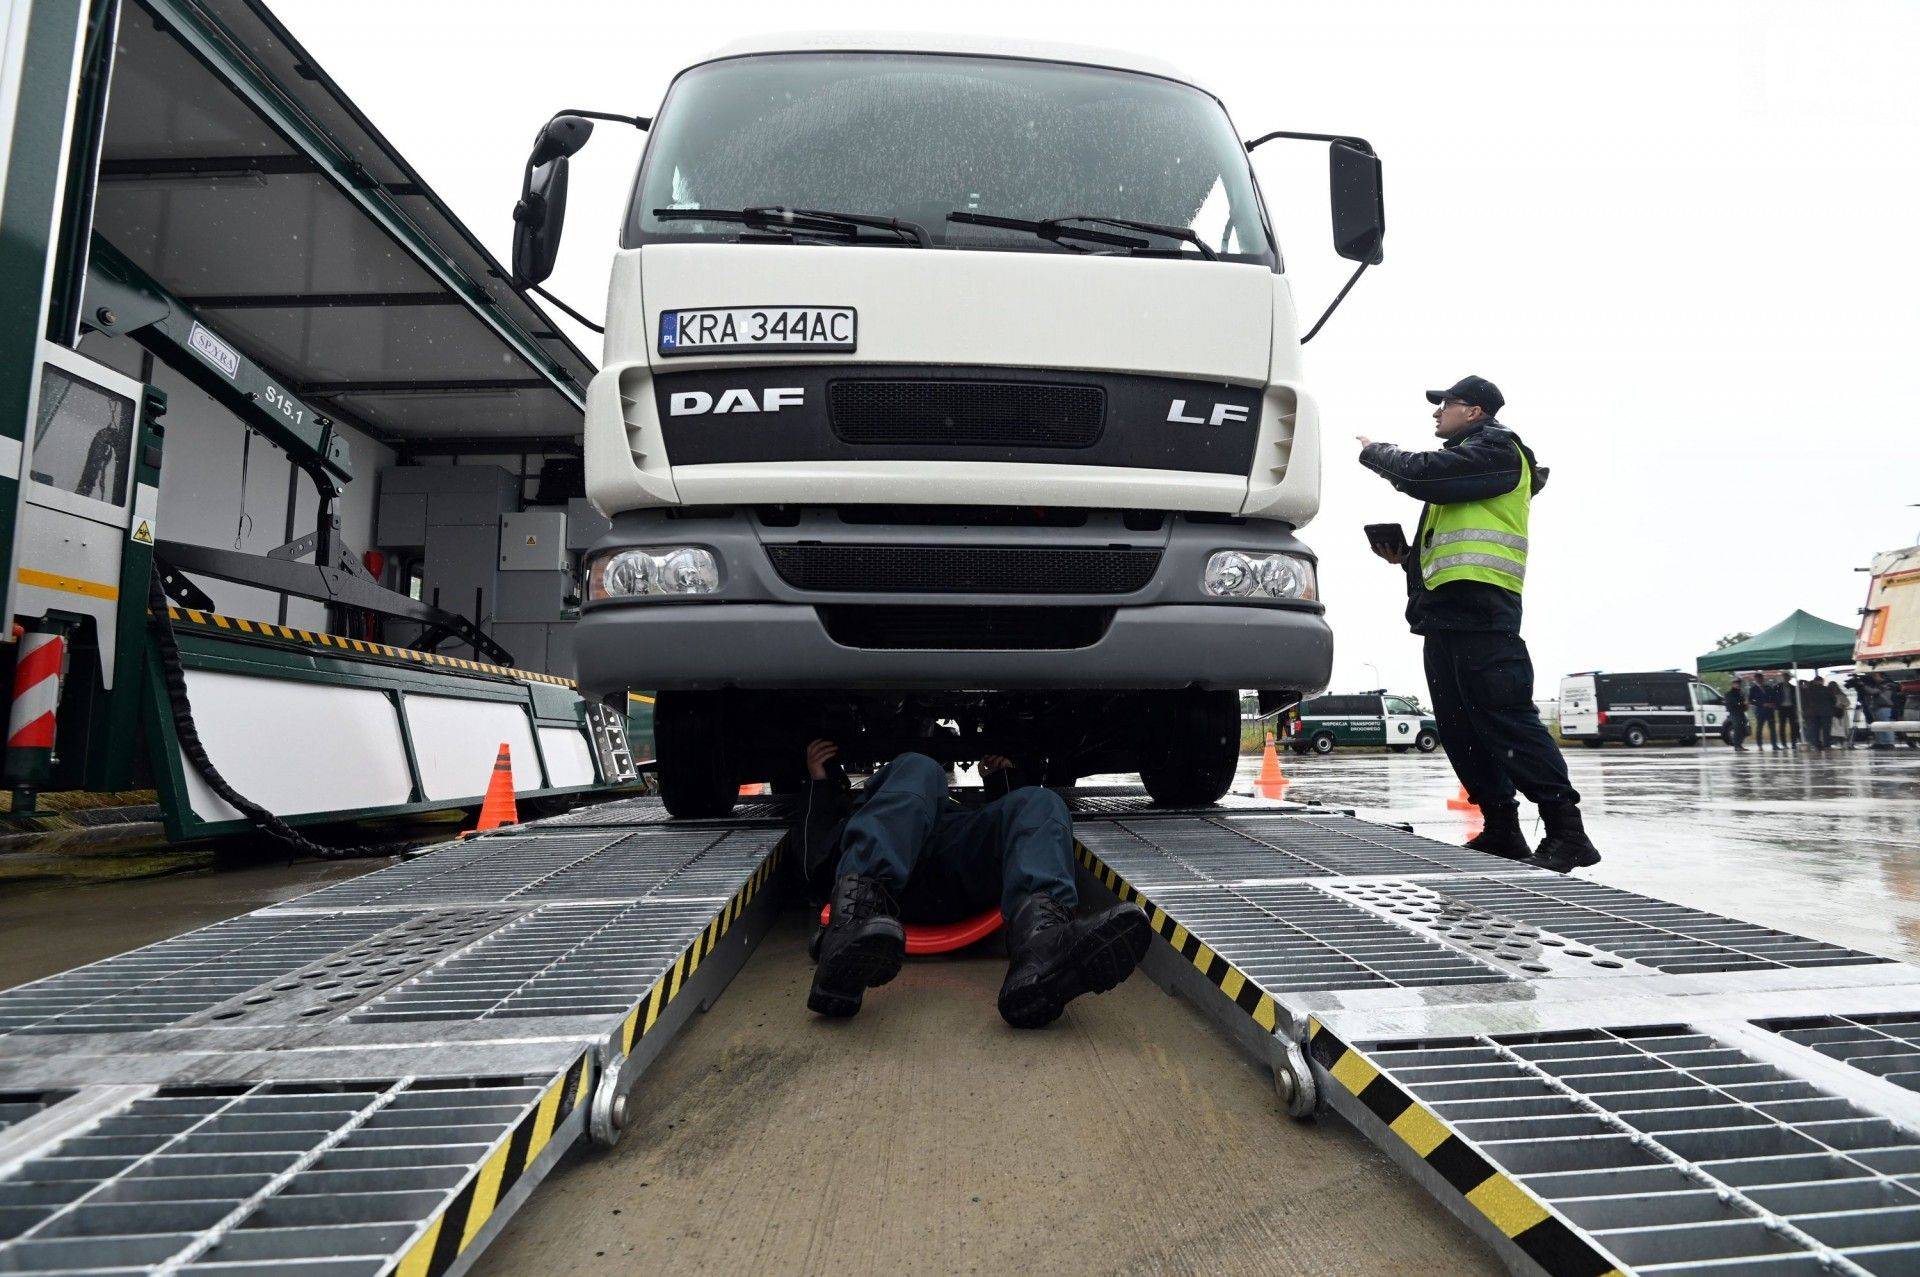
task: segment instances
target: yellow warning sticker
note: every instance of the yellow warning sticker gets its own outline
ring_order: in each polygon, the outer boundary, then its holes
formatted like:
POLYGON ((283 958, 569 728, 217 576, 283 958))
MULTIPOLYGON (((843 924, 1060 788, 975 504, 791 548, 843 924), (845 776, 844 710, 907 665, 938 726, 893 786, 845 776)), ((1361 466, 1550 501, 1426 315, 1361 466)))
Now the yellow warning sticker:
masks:
POLYGON ((140 519, 136 523, 131 536, 133 541, 149 545, 153 544, 154 539, 150 519, 140 519))

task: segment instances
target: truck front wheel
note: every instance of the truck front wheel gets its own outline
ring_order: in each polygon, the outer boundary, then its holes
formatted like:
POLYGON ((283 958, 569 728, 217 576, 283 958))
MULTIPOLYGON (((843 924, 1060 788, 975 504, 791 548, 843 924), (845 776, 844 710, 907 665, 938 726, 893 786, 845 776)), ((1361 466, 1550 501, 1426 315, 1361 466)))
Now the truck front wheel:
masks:
POLYGON ((710 818, 724 816, 732 811, 739 791, 722 700, 712 693, 664 692, 656 698, 654 721, 659 790, 668 813, 679 818, 710 818))
POLYGON ((1238 764, 1240 737, 1239 697, 1233 691, 1203 691, 1178 693, 1152 721, 1155 740, 1141 766, 1141 779, 1150 796, 1161 806, 1186 807, 1211 805, 1228 792, 1238 764))

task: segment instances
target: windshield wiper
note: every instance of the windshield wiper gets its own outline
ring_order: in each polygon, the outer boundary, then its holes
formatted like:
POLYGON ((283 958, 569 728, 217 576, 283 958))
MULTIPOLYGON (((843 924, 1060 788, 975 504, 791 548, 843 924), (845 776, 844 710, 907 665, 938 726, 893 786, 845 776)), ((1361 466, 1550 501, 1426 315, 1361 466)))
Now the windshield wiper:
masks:
POLYGON ((1068 239, 1125 248, 1131 252, 1151 247, 1150 240, 1079 226, 1074 223, 1091 223, 1097 226, 1112 226, 1173 239, 1192 244, 1206 260, 1217 260, 1217 256, 1192 229, 1136 220, 1092 215, 1073 215, 1041 220, 1018 219, 955 210, 947 215, 949 221, 1023 231, 1070 249, 1075 246, 1064 241, 1068 239))
POLYGON ((928 232, 919 224, 905 220, 823 210, 791 208, 782 206, 757 206, 737 210, 721 209, 662 208, 653 210, 653 215, 661 221, 711 221, 736 223, 781 235, 816 235, 831 236, 851 241, 860 238, 860 229, 867 228, 893 233, 899 240, 925 249, 932 246, 928 232))

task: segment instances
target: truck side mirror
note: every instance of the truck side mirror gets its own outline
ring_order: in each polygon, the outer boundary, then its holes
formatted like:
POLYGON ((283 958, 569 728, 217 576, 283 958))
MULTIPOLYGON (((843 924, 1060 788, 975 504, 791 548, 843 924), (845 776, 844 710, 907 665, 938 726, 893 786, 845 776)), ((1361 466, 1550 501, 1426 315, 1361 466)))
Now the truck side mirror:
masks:
POLYGON ((1381 161, 1366 144, 1342 139, 1330 143, 1330 184, 1333 237, 1336 253, 1343 258, 1372 266, 1383 262, 1384 208, 1381 161))
POLYGON ((522 195, 513 212, 515 227, 512 255, 512 271, 516 281, 531 285, 545 281, 553 272, 563 228, 567 198, 569 157, 584 147, 594 128, 591 121, 578 116, 562 115, 553 118, 541 129, 527 161, 522 195))

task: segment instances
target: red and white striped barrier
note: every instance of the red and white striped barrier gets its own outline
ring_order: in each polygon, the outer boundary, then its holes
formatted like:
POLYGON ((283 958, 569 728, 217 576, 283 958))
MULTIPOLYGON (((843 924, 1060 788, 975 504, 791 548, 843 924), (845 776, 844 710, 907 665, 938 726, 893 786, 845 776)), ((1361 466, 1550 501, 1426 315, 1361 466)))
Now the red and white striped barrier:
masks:
POLYGON ((56 713, 59 699, 59 680, 64 661, 66 642, 62 631, 29 631, 22 636, 15 671, 12 704, 9 719, 8 749, 42 749, 51 751, 55 742, 56 713))
POLYGON ((26 631, 19 636, 7 741, 0 773, 13 792, 15 814, 33 810, 35 791, 44 788, 52 778, 61 677, 67 649, 67 627, 54 622, 43 629, 26 631))

